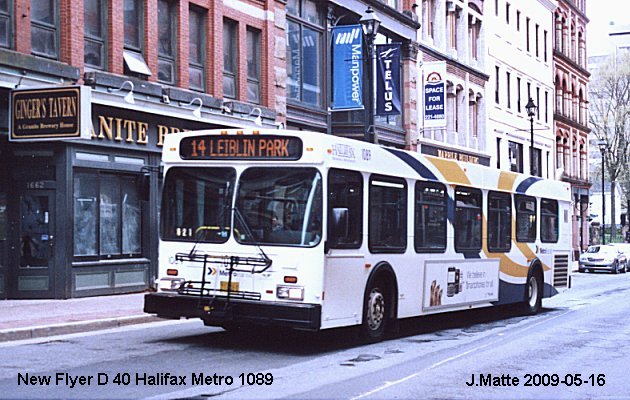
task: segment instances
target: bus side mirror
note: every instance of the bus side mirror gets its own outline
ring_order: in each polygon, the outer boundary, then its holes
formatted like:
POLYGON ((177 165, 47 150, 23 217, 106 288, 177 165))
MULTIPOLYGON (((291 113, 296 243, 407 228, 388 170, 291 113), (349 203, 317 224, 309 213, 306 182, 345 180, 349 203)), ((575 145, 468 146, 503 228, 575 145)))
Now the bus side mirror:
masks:
POLYGON ((149 201, 150 187, 150 180, 151 172, 144 172, 139 175, 137 183, 138 196, 141 201, 149 201))
POLYGON ((329 235, 328 239, 331 243, 331 245, 337 244, 348 237, 349 229, 349 212, 348 208, 332 208, 329 221, 329 235))

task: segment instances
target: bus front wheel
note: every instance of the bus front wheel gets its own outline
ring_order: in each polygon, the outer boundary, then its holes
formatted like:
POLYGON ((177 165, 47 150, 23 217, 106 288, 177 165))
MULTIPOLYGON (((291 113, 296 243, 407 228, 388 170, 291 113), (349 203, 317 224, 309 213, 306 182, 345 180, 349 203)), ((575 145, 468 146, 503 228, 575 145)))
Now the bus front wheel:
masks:
POLYGON ((372 341, 378 341, 383 339, 386 329, 388 314, 388 301, 387 294, 384 288, 382 281, 378 281, 371 284, 367 292, 364 309, 364 315, 363 332, 367 340, 372 341))

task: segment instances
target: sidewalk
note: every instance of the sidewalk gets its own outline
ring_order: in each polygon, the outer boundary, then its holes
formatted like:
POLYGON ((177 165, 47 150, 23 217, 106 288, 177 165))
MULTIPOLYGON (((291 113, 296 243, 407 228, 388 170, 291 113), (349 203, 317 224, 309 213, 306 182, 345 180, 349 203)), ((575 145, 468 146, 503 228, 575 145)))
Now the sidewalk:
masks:
POLYGON ((162 320, 154 316, 143 312, 144 297, 145 293, 103 296, 62 300, 0 300, 0 342, 43 337, 119 327, 126 325, 158 321, 162 320))

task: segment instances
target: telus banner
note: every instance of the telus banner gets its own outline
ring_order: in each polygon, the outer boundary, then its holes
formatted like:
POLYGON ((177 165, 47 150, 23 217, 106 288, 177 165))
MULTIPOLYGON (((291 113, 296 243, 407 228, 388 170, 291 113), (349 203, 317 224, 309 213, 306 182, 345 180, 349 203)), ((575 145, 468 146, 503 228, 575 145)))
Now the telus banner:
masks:
POLYGON ((364 109, 362 94, 363 67, 362 46, 362 30, 360 25, 350 25, 348 26, 337 26, 333 28, 332 55, 333 53, 333 87, 332 110, 343 110, 364 109))
POLYGON ((379 116, 393 115, 397 115, 401 114, 400 86, 400 44, 380 44, 376 46, 377 63, 376 96, 376 110, 375 114, 379 116))

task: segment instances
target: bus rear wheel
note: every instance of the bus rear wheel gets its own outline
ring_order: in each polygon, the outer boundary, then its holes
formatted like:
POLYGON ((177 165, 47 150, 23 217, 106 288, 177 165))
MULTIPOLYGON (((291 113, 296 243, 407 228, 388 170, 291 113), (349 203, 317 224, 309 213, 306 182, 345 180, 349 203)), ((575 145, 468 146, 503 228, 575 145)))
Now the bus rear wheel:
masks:
POLYGON ((368 290, 365 302, 364 313, 363 334, 368 341, 375 342, 384 339, 387 322, 389 308, 387 294, 381 281, 371 284, 368 290))
POLYGON ((541 310, 542 306, 542 293, 543 287, 542 280, 539 275, 539 274, 533 271, 528 274, 525 295, 525 301, 523 305, 524 310, 526 314, 531 315, 537 314, 541 310))

